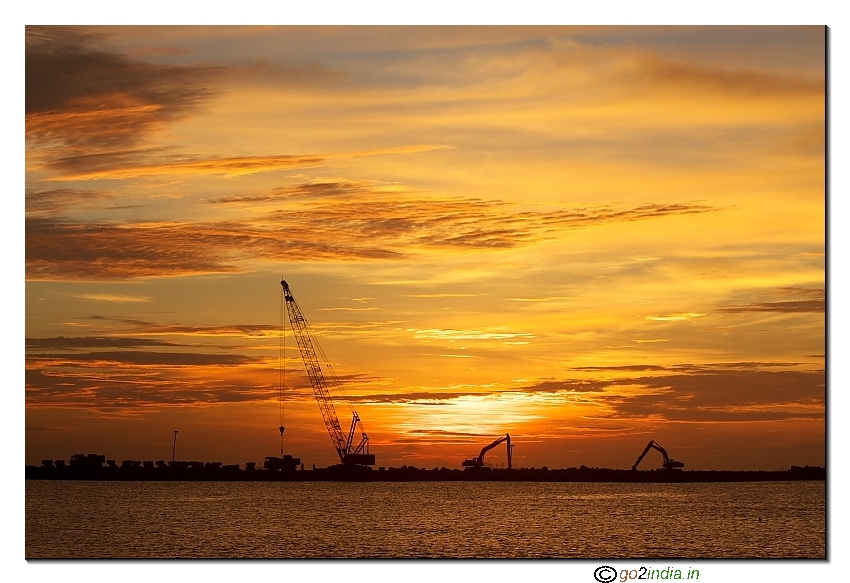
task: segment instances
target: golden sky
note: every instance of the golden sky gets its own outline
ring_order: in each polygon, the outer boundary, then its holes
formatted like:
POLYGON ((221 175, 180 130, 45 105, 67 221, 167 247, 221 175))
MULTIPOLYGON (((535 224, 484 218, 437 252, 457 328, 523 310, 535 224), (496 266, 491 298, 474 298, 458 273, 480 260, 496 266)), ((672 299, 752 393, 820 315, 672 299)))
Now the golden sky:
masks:
MULTIPOLYGON (((499 435, 512 434, 515 465, 630 467, 648 440, 656 440, 689 469, 762 469, 825 464, 825 131, 824 28, 805 27, 26 27, 26 456, 28 464, 95 451, 116 459, 169 459, 173 430, 178 429, 178 458, 243 463, 278 454, 280 275, 287 280, 371 438, 378 465, 457 466, 499 435)), ((286 451, 320 467, 338 461, 290 334, 286 356, 286 451)), ((487 454, 493 464, 505 464, 502 448, 487 454)), ((338 403, 342 426, 348 426, 349 408, 338 403)))

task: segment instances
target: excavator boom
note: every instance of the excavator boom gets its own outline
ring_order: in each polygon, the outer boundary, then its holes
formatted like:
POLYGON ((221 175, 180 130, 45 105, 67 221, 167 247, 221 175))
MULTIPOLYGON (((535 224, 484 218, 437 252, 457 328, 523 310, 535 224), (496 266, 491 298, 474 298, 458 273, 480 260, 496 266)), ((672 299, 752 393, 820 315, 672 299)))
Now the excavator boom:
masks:
POLYGON ((642 460, 652 447, 654 445, 654 441, 650 441, 645 448, 638 458, 633 466, 632 470, 636 470, 638 465, 639 465, 642 460))
POLYGON ((663 461, 662 468, 668 470, 683 468, 685 463, 674 460, 669 457, 667 452, 663 447, 651 440, 640 455, 631 470, 637 470, 637 467, 649 451, 651 449, 655 449, 661 453, 663 457, 663 461))
POLYGON ((484 467, 484 457, 487 452, 504 442, 507 442, 507 451, 508 469, 512 469, 512 450, 514 446, 511 443, 511 439, 509 434, 504 435, 506 436, 501 437, 489 444, 483 447, 478 457, 476 458, 468 459, 463 461, 462 465, 466 467, 484 467))

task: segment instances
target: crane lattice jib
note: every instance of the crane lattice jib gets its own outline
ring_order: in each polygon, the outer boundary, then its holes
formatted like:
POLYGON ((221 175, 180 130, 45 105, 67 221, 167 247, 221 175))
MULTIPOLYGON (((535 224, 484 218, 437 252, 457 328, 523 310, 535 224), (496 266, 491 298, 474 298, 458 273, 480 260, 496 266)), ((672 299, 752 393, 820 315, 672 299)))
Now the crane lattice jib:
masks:
POLYGON ((285 297, 288 307, 289 319, 300 350, 311 385, 325 424, 340 458, 344 462, 348 447, 347 439, 342 430, 333 405, 332 399, 328 391, 327 384, 318 361, 312 340, 312 332, 286 282, 282 281, 285 297))

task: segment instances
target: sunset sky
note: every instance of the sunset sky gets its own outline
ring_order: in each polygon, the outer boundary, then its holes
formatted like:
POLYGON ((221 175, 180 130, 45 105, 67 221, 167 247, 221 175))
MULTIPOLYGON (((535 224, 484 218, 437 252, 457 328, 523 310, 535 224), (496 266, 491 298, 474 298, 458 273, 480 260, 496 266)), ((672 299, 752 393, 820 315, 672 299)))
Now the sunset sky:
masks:
MULTIPOLYGON (((379 466, 457 467, 499 435, 512 434, 515 466, 630 468, 648 440, 656 440, 689 469, 768 469, 825 463, 825 31, 814 27, 26 27, 26 462, 97 452, 111 459, 169 460, 175 429, 178 459, 243 463, 279 454, 280 276, 286 279, 365 426, 379 466)), ((289 331, 284 396, 286 452, 322 467, 338 461, 289 331)), ((504 448, 488 453, 488 462, 505 465, 504 448)), ((340 422, 347 428, 351 409, 339 401, 340 422)), ((661 457, 651 452, 641 467, 658 467, 661 457)))

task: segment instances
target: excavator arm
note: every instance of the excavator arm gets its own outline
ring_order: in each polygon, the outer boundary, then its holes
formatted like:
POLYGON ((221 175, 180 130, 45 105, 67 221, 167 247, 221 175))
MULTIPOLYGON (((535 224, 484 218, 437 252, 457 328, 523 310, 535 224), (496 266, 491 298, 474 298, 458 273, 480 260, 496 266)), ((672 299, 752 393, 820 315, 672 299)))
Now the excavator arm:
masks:
POLYGON ((506 436, 501 437, 489 444, 483 447, 478 457, 464 461, 462 465, 469 467, 484 467, 484 457, 487 452, 504 442, 507 442, 507 449, 508 469, 511 469, 512 465, 512 453, 513 445, 511 445, 511 439, 509 434, 504 435, 506 436))
POLYGON ((500 444, 509 439, 508 434, 483 447, 477 459, 483 462, 484 456, 486 453, 500 444))
POLYGON ((663 467, 666 467, 670 465, 670 459, 666 451, 663 447, 656 443, 654 443, 653 448, 660 452, 663 457, 663 467))
POLYGON ((654 449, 660 452, 663 457, 663 461, 662 468, 668 470, 678 469, 684 467, 684 463, 674 460, 669 457, 667 452, 663 447, 651 440, 640 455, 631 470, 637 470, 637 467, 650 449, 654 449))
POLYGON ((639 465, 642 460, 653 446, 655 441, 650 441, 647 445, 634 464, 631 470, 637 470, 637 466, 639 465))

